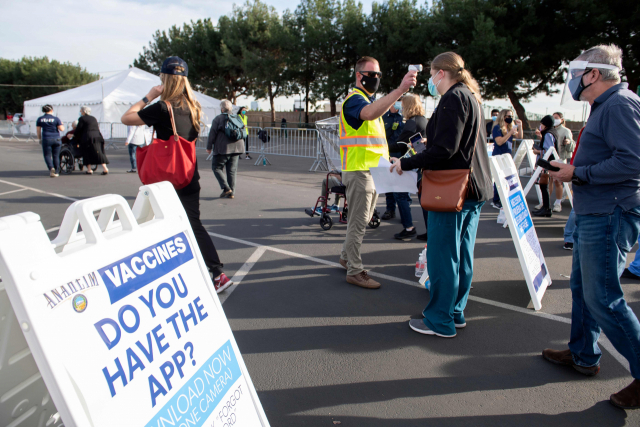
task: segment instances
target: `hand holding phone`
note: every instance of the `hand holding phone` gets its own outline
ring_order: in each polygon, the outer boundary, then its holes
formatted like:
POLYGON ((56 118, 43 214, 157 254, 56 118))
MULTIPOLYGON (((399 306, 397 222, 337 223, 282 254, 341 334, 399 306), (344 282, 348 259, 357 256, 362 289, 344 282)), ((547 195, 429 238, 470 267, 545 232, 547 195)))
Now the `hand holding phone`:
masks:
POLYGON ((539 159, 536 163, 536 167, 537 166, 541 167, 546 170, 555 172, 560 171, 560 167, 554 166, 549 162, 543 159, 539 159))
POLYGON ((409 141, 412 145, 417 144, 421 142, 423 138, 421 134, 422 133, 416 133, 409 138, 409 141))

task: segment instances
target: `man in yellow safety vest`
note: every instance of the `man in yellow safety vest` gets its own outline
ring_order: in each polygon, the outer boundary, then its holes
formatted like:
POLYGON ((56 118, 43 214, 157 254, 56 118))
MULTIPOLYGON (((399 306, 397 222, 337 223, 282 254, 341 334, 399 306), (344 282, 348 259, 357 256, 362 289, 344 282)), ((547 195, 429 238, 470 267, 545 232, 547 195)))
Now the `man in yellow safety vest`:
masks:
POLYGON ((381 74, 378 60, 365 56, 358 60, 355 67, 356 81, 356 88, 349 93, 342 105, 339 127, 342 179, 345 186, 348 205, 348 219, 347 232, 340 258, 340 263, 347 271, 346 282, 365 288, 375 289, 380 287, 380 283, 370 278, 363 266, 360 250, 367 225, 372 217, 377 199, 377 194, 369 168, 378 166, 380 157, 389 155, 382 116, 403 94, 416 85, 416 71, 409 71, 405 76, 400 86, 382 98, 374 102, 373 94, 378 90, 381 74))

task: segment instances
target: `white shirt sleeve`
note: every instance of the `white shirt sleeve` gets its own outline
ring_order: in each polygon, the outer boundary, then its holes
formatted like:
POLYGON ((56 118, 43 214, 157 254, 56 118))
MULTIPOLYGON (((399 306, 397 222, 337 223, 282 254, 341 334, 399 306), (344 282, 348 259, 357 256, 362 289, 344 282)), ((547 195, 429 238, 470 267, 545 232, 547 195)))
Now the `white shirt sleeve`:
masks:
POLYGON ((127 136, 126 143, 131 143, 131 141, 133 138, 136 132, 137 128, 137 126, 128 126, 128 131, 127 136))

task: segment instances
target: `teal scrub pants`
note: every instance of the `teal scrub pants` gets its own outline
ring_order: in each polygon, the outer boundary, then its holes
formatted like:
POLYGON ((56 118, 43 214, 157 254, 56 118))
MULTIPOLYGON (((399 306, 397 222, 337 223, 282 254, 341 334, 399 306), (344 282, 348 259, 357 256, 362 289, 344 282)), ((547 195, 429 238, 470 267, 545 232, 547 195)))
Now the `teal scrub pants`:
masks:
POLYGON ((425 325, 431 330, 440 334, 449 336, 457 334, 454 323, 459 324, 466 323, 464 313, 472 281, 474 249, 481 208, 486 203, 473 200, 469 200, 464 203, 462 212, 428 212, 428 223, 427 263, 430 279, 430 300, 423 312, 425 325))

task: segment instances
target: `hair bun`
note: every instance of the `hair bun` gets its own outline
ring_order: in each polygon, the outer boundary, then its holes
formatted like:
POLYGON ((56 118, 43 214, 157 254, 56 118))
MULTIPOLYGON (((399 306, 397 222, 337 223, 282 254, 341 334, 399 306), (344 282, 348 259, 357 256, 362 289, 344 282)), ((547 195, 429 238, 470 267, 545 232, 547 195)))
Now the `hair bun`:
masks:
POLYGON ((458 71, 460 74, 464 69, 464 67, 460 67, 458 71))

